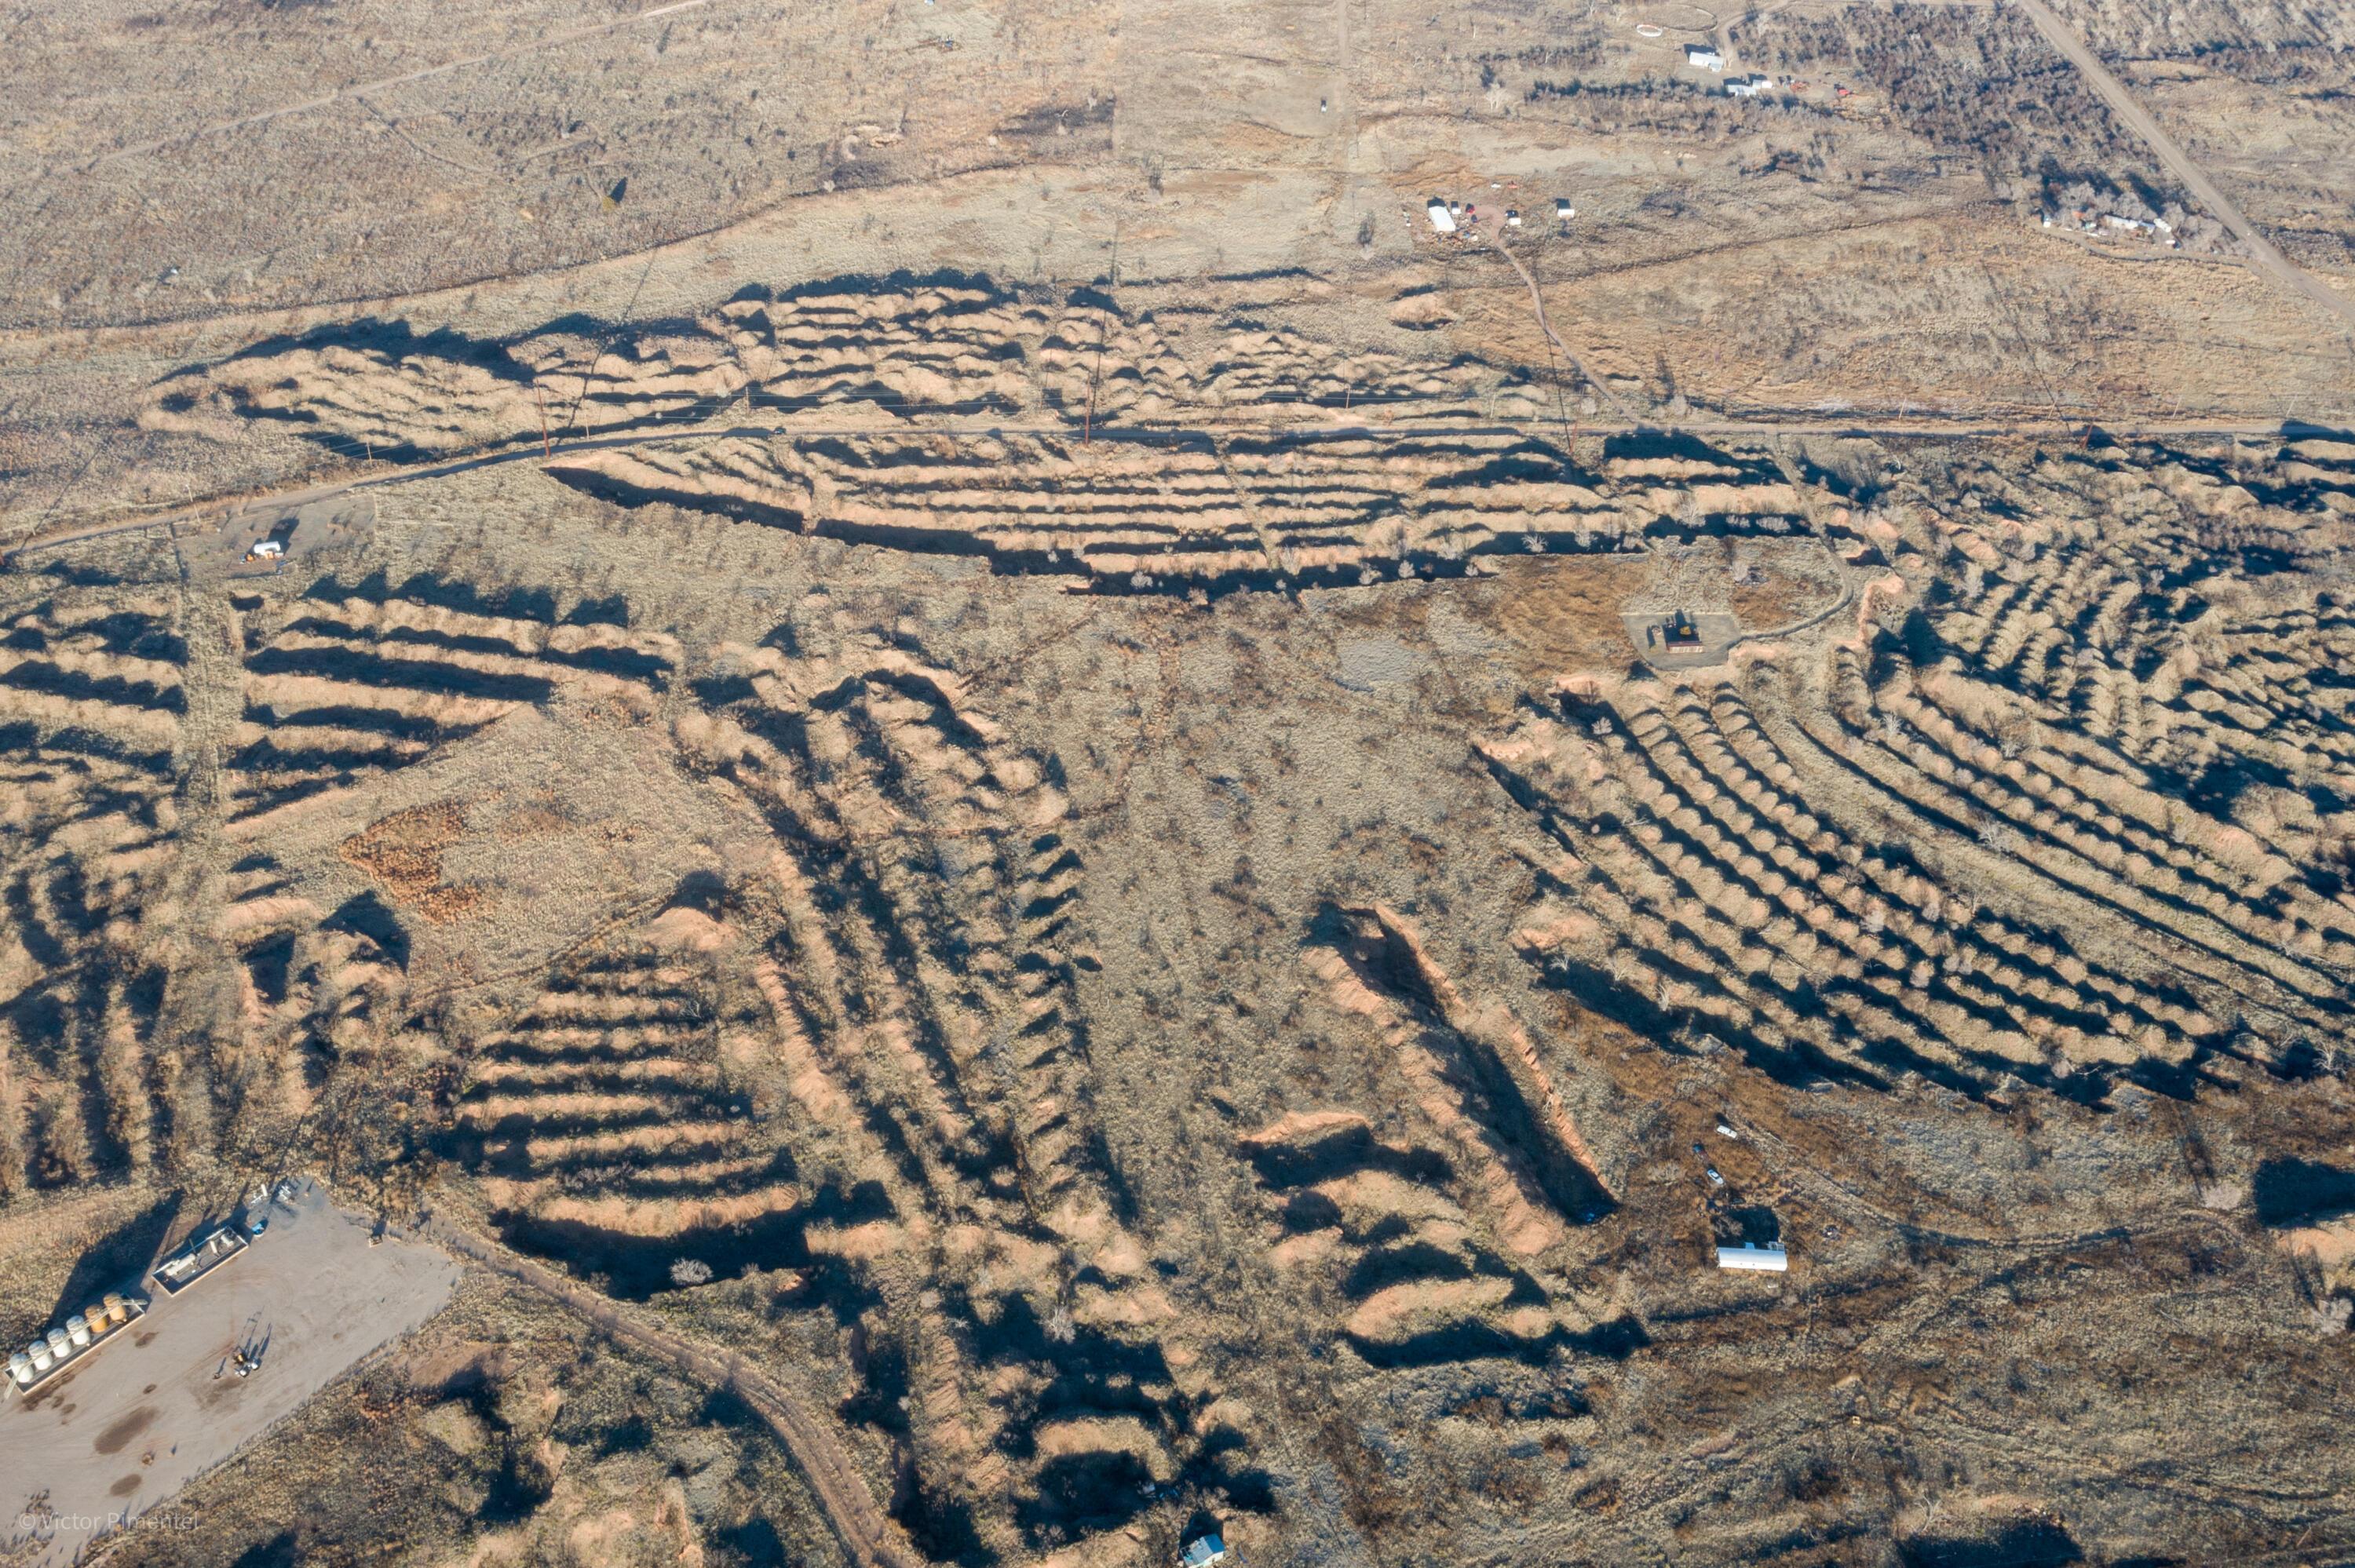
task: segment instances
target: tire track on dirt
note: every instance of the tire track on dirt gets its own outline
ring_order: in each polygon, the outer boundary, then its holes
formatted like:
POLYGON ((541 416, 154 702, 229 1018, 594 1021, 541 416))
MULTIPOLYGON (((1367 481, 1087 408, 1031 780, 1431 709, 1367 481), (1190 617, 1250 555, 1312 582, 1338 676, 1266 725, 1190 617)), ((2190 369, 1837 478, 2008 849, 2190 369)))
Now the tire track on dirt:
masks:
POLYGON ((604 23, 573 29, 383 79, 341 87, 317 97, 225 122, 197 127, 107 153, 80 166, 80 172, 88 174, 113 162, 321 108, 496 60, 595 37, 636 24, 710 5, 713 0, 675 0, 604 23))
POLYGON ((486 1238, 444 1221, 433 1220, 421 1226, 422 1234, 468 1258, 568 1308, 614 1337, 652 1354, 684 1375, 735 1393, 762 1416, 786 1446, 849 1556, 863 1568, 923 1568, 928 1561, 915 1552, 877 1506, 868 1486, 821 1417, 814 1416, 800 1398, 734 1353, 709 1351, 685 1338, 646 1323, 612 1301, 517 1256, 486 1238))
POLYGON ((1549 323, 1537 281, 1527 266, 1503 242, 1501 236, 1492 237, 1491 246, 1508 260, 1528 288, 1538 326, 1544 336, 1577 371, 1581 377, 1624 418, 1632 420, 1638 418, 1617 395, 1588 367, 1582 359, 1555 332, 1549 323))

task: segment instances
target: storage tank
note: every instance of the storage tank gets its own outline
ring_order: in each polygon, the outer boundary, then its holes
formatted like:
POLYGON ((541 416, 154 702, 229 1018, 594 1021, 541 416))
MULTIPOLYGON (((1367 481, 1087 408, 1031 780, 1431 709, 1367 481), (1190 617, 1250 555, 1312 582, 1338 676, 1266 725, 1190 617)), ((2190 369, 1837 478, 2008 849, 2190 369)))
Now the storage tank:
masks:
POLYGON ((69 1316, 65 1325, 69 1343, 76 1348, 86 1348, 92 1340, 84 1312, 77 1311, 69 1316))
POLYGON ((34 1380, 35 1374, 30 1355, 25 1351, 20 1350, 10 1352, 9 1370, 12 1381, 20 1387, 27 1385, 34 1380))
POLYGON ((62 1360, 69 1352, 69 1340, 67 1331, 60 1328, 53 1328, 47 1331, 47 1342, 52 1357, 62 1360))
POLYGON ((47 1372, 54 1364, 55 1358, 50 1351, 46 1340, 41 1340, 28 1348, 28 1354, 34 1370, 37 1374, 47 1372))
POLYGON ((111 1325, 119 1326, 127 1321, 128 1310, 124 1298, 118 1293, 110 1292, 105 1295, 102 1302, 106 1316, 111 1325))

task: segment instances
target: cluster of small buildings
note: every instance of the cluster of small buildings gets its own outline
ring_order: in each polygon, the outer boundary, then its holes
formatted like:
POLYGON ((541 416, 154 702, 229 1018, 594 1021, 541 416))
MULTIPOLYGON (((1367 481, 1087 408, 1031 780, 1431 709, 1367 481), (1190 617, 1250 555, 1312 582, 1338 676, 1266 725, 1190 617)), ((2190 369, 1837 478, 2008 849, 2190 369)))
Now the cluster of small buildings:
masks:
MULTIPOLYGON (((1726 92, 1733 98, 1756 99, 1770 95, 1779 84, 1776 79, 1767 74, 1753 74, 1731 79, 1726 84, 1726 92)), ((1726 68, 1726 57, 1711 43, 1686 43, 1684 47, 1686 65, 1714 73, 1722 73, 1726 68)), ((1810 91, 1810 84, 1786 76, 1779 79, 1780 84, 1800 93, 1810 91)), ((1851 95, 1846 85, 1832 84, 1838 97, 1844 99, 1851 95)))
POLYGON ((2058 212, 2047 211, 2041 217, 2041 227, 2048 228, 2062 228, 2096 235, 2107 232, 2137 234, 2165 243, 2171 249, 2180 248, 2174 227, 2163 218, 2137 218, 2115 213, 2095 213, 2092 208, 2072 208, 2058 212))
MULTIPOLYGON (((1433 197, 1427 202, 1426 213, 1434 232, 1446 238, 1461 235, 1476 242, 1479 234, 1471 227, 1480 220, 1476 205, 1433 197)), ((1557 221, 1565 224, 1574 217, 1576 209, 1566 198, 1556 198, 1554 211, 1557 221)), ((1501 214, 1505 227, 1517 228, 1523 227, 1523 217, 1519 209, 1507 207, 1501 214)))

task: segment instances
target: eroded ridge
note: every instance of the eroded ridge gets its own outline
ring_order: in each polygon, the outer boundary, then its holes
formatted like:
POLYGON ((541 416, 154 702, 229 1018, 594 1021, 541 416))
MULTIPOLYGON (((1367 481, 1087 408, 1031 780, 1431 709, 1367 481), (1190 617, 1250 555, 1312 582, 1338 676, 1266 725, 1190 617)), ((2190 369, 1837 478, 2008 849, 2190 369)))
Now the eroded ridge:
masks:
POLYGON ((492 606, 433 577, 419 577, 395 587, 379 576, 356 583, 324 577, 298 600, 248 611, 242 629, 243 710, 227 767, 226 806, 230 833, 250 840, 298 813, 314 813, 388 770, 406 767, 516 711, 559 696, 607 705, 635 717, 649 716, 677 660, 676 641, 662 633, 634 632, 593 605, 559 623, 549 596, 519 590, 492 606))
POLYGON ((169 946, 142 939, 173 916, 167 902, 181 861, 176 836, 189 654, 176 602, 137 598, 100 603, 78 590, 64 590, 0 619, 0 893, 5 903, 0 924, 0 1042, 8 1089, 0 1096, 0 1192, 83 1180, 148 1163, 201 1128, 176 1124, 175 1108, 202 1097, 182 1075, 202 1076, 205 1062, 156 1052, 178 965, 169 946))
POLYGON ((840 279, 780 294, 751 291, 698 317, 616 330, 572 317, 510 339, 473 339, 447 329, 418 336, 405 323, 369 320, 270 342, 159 382, 140 414, 144 427, 229 440, 254 422, 282 426, 338 453, 411 460, 450 455, 540 437, 612 435, 740 415, 749 419, 837 410, 895 422, 939 413, 1043 418, 1084 432, 1099 422, 1181 424, 1266 407, 1411 406, 1457 414, 1484 411, 1536 415, 1540 401, 1525 376, 1471 361, 1344 348, 1238 314, 1207 319, 1198 308, 1132 313, 1093 291, 1042 297, 980 279, 840 279))
POLYGON ((1461 576, 1485 556, 1634 550, 1657 538, 1844 532, 1844 515, 1821 486, 1785 475, 1772 460, 1681 440, 1610 440, 1591 469, 1544 439, 1494 432, 1434 430, 1407 435, 1295 434, 1223 437, 1202 433, 1087 443, 1070 436, 837 435, 794 440, 751 438, 589 451, 559 459, 549 471, 564 482, 628 505, 659 501, 822 535, 923 552, 982 556, 1001 572, 1063 577, 1096 591, 1357 585, 1401 577, 1461 576))
POLYGON ((1534 1273, 1455 1197, 1457 1169, 1444 1146, 1385 1140, 1360 1112, 1341 1109, 1294 1113, 1243 1136, 1239 1146, 1266 1192, 1276 1231, 1270 1257, 1302 1290, 1314 1292, 1356 1355, 1377 1369, 1408 1369, 1502 1356, 1542 1365, 1561 1345, 1576 1346, 1593 1329, 1570 1303, 1555 1300, 1534 1273))
MULTIPOLYGON (((1062 837, 1067 807, 1050 763, 1016 747, 953 674, 897 648, 863 642, 827 659, 775 647, 723 647, 674 727, 684 757, 766 819, 774 837, 768 866, 730 891, 741 961, 804 1201, 773 1213, 775 1257, 812 1272, 828 1306, 863 1334, 865 1392, 855 1404, 901 1446, 913 1481, 901 1513, 920 1541, 950 1556, 975 1539, 1009 1551, 1114 1527, 1149 1505, 1143 1489, 1185 1478, 1265 1504, 1244 1475, 1249 1429, 1203 1414, 1218 1401, 1175 1330, 1179 1315, 1133 1224, 1126 1189, 1091 1113, 1095 1091, 1067 922, 1083 868, 1062 837)), ((651 1093, 616 1075, 608 1095, 651 1093)))
POLYGON ((1455 1152, 1452 1163, 1467 1182, 1465 1200, 1482 1212, 1508 1252, 1527 1259, 1559 1246, 1569 1224, 1593 1223, 1614 1204, 1527 1032, 1501 1009, 1475 1012, 1427 956, 1413 925, 1394 910, 1379 906, 1362 910, 1328 906, 1318 917, 1318 943, 1310 949, 1310 965, 1339 1006, 1380 1024, 1391 1067, 1408 1090, 1417 1116, 1455 1152))
POLYGON ((239 854, 221 880, 223 901, 212 925, 212 950, 234 991, 240 1034, 240 1119, 252 1128, 292 1128, 323 1107, 320 1097, 336 1058, 348 1052, 365 1062, 389 1015, 396 1017, 409 958, 409 940, 398 916, 371 893, 354 895, 328 910, 298 888, 296 879, 267 851, 239 854))
POLYGON ((2155 991, 2082 959, 2056 927, 1990 908, 1903 851, 1861 840, 1829 817, 1740 692, 1730 683, 1706 692, 1636 688, 1565 719, 1536 716, 1483 751, 1497 777, 1541 821, 1565 853, 1545 871, 1546 885, 1578 913, 1537 919, 1523 940, 1547 956, 1550 977, 1629 1022, 1665 1036, 1706 1031, 1783 1076, 1830 1074, 1878 1084, 1906 1068, 1984 1091, 2009 1073, 2049 1084, 2083 1068, 2190 1064, 2221 1027, 2183 994, 2155 991))
MULTIPOLYGON (((1507 1010, 1471 1000, 1432 959, 1413 921, 1394 908, 1327 904, 1314 919, 1304 958, 1331 1009, 1325 1027, 1365 1042, 1357 1054, 1383 1099, 1379 1111, 1345 1102, 1293 1109, 1238 1137, 1238 1151, 1255 1173, 1267 1207, 1269 1253, 1287 1294, 1287 1329, 1348 1349, 1344 1364, 1420 1389, 1444 1369, 1494 1368, 1499 1358, 1540 1369, 1573 1353, 1624 1354, 1644 1340, 1643 1330, 1600 1294, 1571 1282, 1587 1248, 1581 1233, 1617 1207, 1568 1107, 1547 1055, 1507 1010)), ((1551 1424, 1584 1414, 1574 1395, 1527 1414, 1531 1439, 1567 1440, 1551 1424)))
POLYGON ((2179 1095, 2245 1062, 2293 1065, 2343 1026, 2355 957, 2355 909, 2344 876, 2355 775, 2338 667, 2355 631, 2333 590, 2298 567, 2343 546, 2350 453, 2310 441, 2275 468, 2283 483, 2264 506, 2216 467, 2179 458, 2143 470, 2082 453, 1979 477, 1965 507, 1934 508, 1902 489, 1864 530, 1919 599, 1861 599, 1854 636, 1676 682, 1603 682, 1537 708, 1479 748, 1494 775, 1563 852, 1539 873, 1550 899, 1522 932, 1527 951, 1589 1002, 1662 1036, 1714 1036, 1785 1077, 1925 1075, 1976 1095, 2018 1081, 2094 1100, 2123 1079, 2179 1095))
POLYGON ((1844 529, 1833 495, 1783 456, 1657 433, 1595 438, 1584 461, 1550 392, 1510 366, 1343 345, 1187 300, 1129 309, 1096 291, 1040 299, 982 280, 846 280, 780 296, 746 295, 693 319, 619 334, 574 321, 495 343, 365 323, 265 344, 158 383, 140 416, 149 427, 233 442, 259 424, 292 429, 339 455, 412 461, 563 440, 545 471, 563 483, 626 506, 659 503, 868 545, 986 557, 998 571, 1060 577, 1100 592, 1327 586, 1462 574, 1484 556, 1632 550, 1648 539, 1844 529))
POLYGON ((640 1242, 686 1258, 724 1257, 777 1217, 806 1205, 791 1158, 759 1110, 757 1065, 765 1054, 756 993, 739 982, 731 991, 721 956, 731 937, 725 906, 690 888, 644 927, 601 939, 567 959, 525 1012, 471 1054, 449 1140, 454 1155, 483 1176, 485 1195, 500 1213, 522 1216, 537 1246, 568 1245, 586 1255, 640 1242))

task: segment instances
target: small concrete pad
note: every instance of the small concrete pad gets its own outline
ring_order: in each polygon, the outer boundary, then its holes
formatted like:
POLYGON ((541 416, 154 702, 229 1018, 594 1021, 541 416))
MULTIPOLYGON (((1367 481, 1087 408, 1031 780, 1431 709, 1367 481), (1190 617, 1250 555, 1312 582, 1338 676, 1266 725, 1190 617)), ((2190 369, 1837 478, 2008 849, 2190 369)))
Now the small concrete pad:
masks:
POLYGON ((1671 670, 1708 667, 1724 662, 1733 643, 1741 637, 1737 617, 1729 612, 1703 611, 1691 613, 1689 620, 1700 637, 1699 647, 1671 648, 1667 641, 1671 614, 1625 612, 1621 619, 1642 660, 1659 670, 1671 670))
POLYGON ((237 580, 274 576, 311 556, 344 550, 365 540, 374 525, 376 503, 372 496, 344 496, 305 503, 293 508, 259 506, 250 511, 237 510, 214 532, 183 531, 179 546, 192 578, 237 580), (286 547, 283 556, 252 561, 247 555, 258 543, 278 536, 286 547))
POLYGON ((316 1184, 304 1184, 289 1198, 268 1204, 269 1229, 246 1250, 173 1298, 141 1281, 151 1310, 122 1331, 126 1339, 23 1396, 11 1393, 0 1406, 0 1542, 32 1548, 21 1560, 28 1565, 67 1564, 89 1542, 121 1527, 166 1528, 188 1523, 160 1505, 200 1473, 228 1457, 375 1350, 426 1320, 448 1302, 460 1271, 454 1261, 434 1246, 392 1237, 370 1246, 370 1223, 336 1209, 316 1184), (230 1361, 233 1347, 259 1351, 259 1369, 240 1379, 230 1361))

